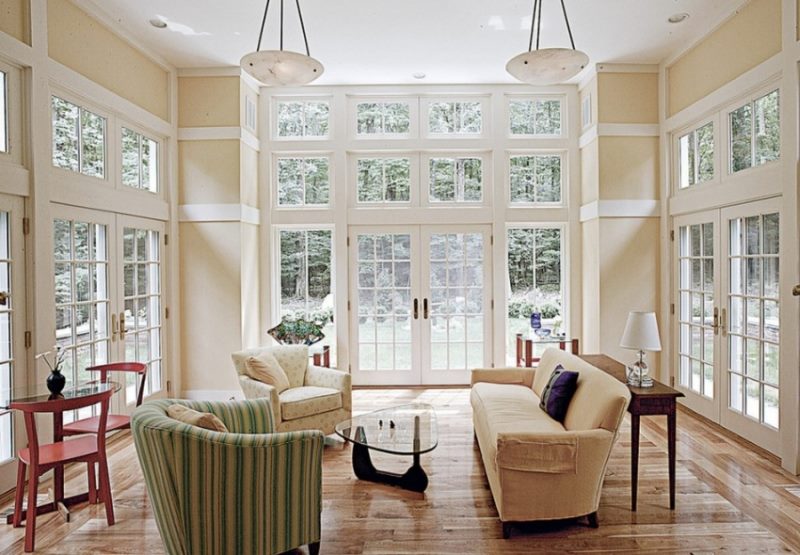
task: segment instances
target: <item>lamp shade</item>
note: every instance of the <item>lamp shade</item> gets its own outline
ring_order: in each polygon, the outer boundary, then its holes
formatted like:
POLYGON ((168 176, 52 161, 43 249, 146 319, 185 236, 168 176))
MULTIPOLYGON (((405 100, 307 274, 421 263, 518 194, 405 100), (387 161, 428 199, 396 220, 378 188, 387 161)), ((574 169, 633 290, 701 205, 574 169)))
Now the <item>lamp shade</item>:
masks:
POLYGON ((619 345, 624 348, 645 351, 661 351, 661 345, 656 317, 654 312, 635 312, 633 311, 629 313, 623 336, 619 345))

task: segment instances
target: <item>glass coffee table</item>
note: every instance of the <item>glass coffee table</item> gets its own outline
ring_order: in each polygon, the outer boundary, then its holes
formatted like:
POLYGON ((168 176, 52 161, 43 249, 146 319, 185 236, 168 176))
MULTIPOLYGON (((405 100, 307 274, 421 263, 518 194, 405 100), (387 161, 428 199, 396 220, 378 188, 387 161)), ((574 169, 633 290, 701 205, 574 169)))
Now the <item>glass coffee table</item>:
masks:
POLYGON ((431 404, 415 403, 388 408, 357 416, 336 425, 335 432, 347 441, 353 443, 352 461, 354 473, 360 479, 398 486, 413 491, 424 492, 428 485, 428 478, 420 463, 420 454, 432 451, 438 444, 437 426, 435 412, 431 404), (413 464, 403 475, 376 469, 371 460, 370 449, 396 455, 413 456, 413 464))

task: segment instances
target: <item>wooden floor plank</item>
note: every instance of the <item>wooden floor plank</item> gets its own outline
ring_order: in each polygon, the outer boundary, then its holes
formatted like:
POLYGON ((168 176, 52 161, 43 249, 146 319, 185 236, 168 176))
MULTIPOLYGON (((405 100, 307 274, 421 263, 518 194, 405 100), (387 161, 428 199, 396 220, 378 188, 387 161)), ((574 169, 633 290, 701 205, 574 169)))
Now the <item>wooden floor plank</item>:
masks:
MULTIPOLYGON (((515 529, 511 538, 505 541, 473 437, 468 389, 372 389, 354 391, 354 411, 363 412, 417 400, 435 405, 439 419, 440 445, 421 460, 432 481, 425 495, 356 480, 351 470, 350 447, 331 437, 325 448, 323 477, 322 554, 369 554, 576 553, 800 553, 800 498, 785 488, 800 490, 800 480, 780 468, 772 457, 683 410, 678 419, 677 510, 669 511, 665 419, 642 418, 639 505, 638 512, 630 512, 630 429, 627 420, 610 459, 599 514, 601 528, 591 529, 583 520, 527 525, 515 529)), ((110 460, 117 525, 108 528, 101 505, 76 507, 68 524, 55 514, 37 520, 37 553, 66 555, 164 553, 148 501, 130 436, 126 435, 112 443, 110 460)), ((24 528, 0 527, 0 553, 22 553, 24 528)), ((402 472, 410 460, 378 453, 372 458, 379 468, 402 472)), ((68 474, 67 490, 77 491, 85 487, 85 474, 77 471, 68 474)))

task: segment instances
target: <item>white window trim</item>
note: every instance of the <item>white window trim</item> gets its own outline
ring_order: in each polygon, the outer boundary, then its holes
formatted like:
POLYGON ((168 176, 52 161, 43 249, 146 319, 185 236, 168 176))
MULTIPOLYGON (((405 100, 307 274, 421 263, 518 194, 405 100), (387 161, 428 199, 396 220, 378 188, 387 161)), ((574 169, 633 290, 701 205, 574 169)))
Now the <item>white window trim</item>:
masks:
POLYGON ((510 209, 541 208, 566 208, 569 204, 569 156, 566 150, 529 149, 519 150, 515 149, 506 151, 504 167, 504 181, 505 199, 506 207, 510 209), (538 155, 545 155, 549 156, 556 155, 560 156, 561 172, 561 181, 560 186, 561 198, 560 202, 513 202, 511 196, 511 185, 510 181, 511 171, 511 158, 522 156, 536 156, 538 155))
POLYGON ((286 142, 324 142, 333 140, 335 136, 335 118, 334 111, 336 107, 333 96, 329 95, 321 95, 317 96, 275 96, 271 98, 271 104, 269 112, 269 121, 270 137, 272 141, 285 143, 286 142), (278 134, 278 105, 286 102, 321 103, 327 103, 329 108, 328 117, 328 134, 325 136, 299 136, 283 137, 278 134))
POLYGON ((456 141, 482 139, 489 138, 492 134, 492 124, 490 98, 488 95, 475 94, 454 94, 450 95, 420 95, 420 115, 419 119, 423 138, 435 140, 452 140, 456 141), (432 133, 429 129, 429 115, 430 105, 439 102, 479 102, 481 107, 481 133, 432 133))
POLYGON ((489 205, 493 196, 493 181, 492 152, 488 150, 444 150, 440 151, 429 150, 420 153, 420 176, 419 185, 420 205, 424 207, 437 208, 449 208, 454 209, 474 207, 485 207, 489 205), (476 158, 481 160, 482 178, 481 201, 432 201, 430 197, 430 160, 435 158, 476 158))
POLYGON ((394 141, 405 141, 417 139, 420 133, 420 106, 419 97, 415 96, 399 95, 395 96, 387 95, 378 96, 356 95, 347 95, 347 132, 349 140, 366 142, 379 140, 394 141), (409 105, 409 116, 410 124, 408 133, 398 134, 387 133, 359 134, 358 129, 357 111, 358 105, 363 103, 405 103, 409 105))
POLYGON ((22 107, 23 103, 22 90, 22 70, 18 67, 0 60, 0 69, 6 76, 6 96, 6 151, 0 151, 0 163, 8 163, 18 165, 23 165, 25 148, 23 142, 23 134, 22 107))
POLYGON ((504 115, 505 134, 509 140, 532 139, 553 140, 566 138, 569 122, 565 108, 566 104, 566 95, 540 94, 521 95, 511 94, 507 94, 505 98, 504 115), (537 101, 535 100, 550 101, 555 100, 559 102, 561 118, 559 134, 513 134, 511 131, 511 115, 510 106, 512 101, 537 101))
POLYGON ((673 178, 672 180, 672 195, 681 195, 699 188, 720 183, 722 179, 720 170, 723 159, 722 152, 723 149, 720 143, 721 134, 720 113, 715 113, 671 133, 670 141, 672 150, 671 165, 673 178), (709 123, 713 124, 714 156, 713 154, 714 172, 712 179, 690 185, 684 188, 680 188, 680 139, 689 133, 696 131, 709 123))
POLYGON ((334 157, 334 153, 330 151, 281 151, 272 153, 271 161, 270 176, 271 186, 269 192, 271 199, 271 205, 273 209, 282 212, 286 211, 309 210, 331 210, 335 208, 335 193, 334 184, 335 178, 334 157), (327 204, 313 205, 315 204, 283 205, 279 204, 278 159, 299 158, 299 159, 320 158, 326 158, 328 162, 329 199, 327 204))

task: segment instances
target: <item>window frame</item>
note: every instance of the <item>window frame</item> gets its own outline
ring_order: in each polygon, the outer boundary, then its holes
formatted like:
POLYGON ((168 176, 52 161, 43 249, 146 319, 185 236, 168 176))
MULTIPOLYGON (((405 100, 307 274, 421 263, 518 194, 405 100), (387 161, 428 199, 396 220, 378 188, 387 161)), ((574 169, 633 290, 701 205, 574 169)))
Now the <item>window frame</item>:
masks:
POLYGON ((745 95, 740 96, 735 100, 725 105, 720 111, 720 124, 724 123, 724 134, 725 156, 725 177, 730 178, 749 173, 754 170, 780 164, 784 155, 783 148, 782 118, 781 107, 785 101, 783 88, 780 82, 774 80, 745 95), (755 102, 775 91, 778 91, 778 108, 780 143, 781 151, 776 159, 756 165, 752 163, 755 157, 756 134, 752 132, 755 126, 755 102), (733 157, 732 146, 732 136, 730 122, 730 115, 737 110, 748 105, 753 106, 753 117, 751 123, 751 148, 750 152, 751 158, 751 166, 737 171, 732 170, 733 157))
POLYGON ((395 208, 405 208, 418 207, 420 203, 420 153, 416 151, 407 151, 384 150, 380 151, 361 151, 348 153, 348 180, 351 185, 348 190, 349 203, 351 207, 360 209, 395 208), (389 159, 392 158, 408 158, 410 162, 409 175, 409 201, 386 201, 362 202, 358 200, 359 187, 358 176, 358 161, 362 159, 389 159))
POLYGON ((335 139, 334 111, 336 106, 332 95, 306 96, 297 96, 283 95, 271 97, 269 129, 271 139, 276 142, 320 142, 331 141, 335 139), (278 121, 279 105, 283 103, 291 103, 293 102, 302 102, 303 104, 314 103, 327 103, 328 107, 328 133, 324 136, 281 136, 278 132, 278 121))
POLYGON ((505 99, 504 112, 505 134, 509 140, 532 139, 551 140, 564 139, 567 135, 566 129, 569 124, 565 108, 566 104, 566 95, 562 94, 528 94, 522 95, 510 94, 506 94, 505 99), (511 130, 511 102, 534 102, 538 100, 547 101, 559 101, 561 118, 560 119, 560 130, 558 134, 514 134, 511 130))
MULTIPOLYGON (((115 140, 114 144, 117 148, 117 162, 118 166, 117 170, 118 186, 119 190, 145 193, 160 198, 164 198, 165 157, 165 146, 166 142, 164 138, 150 132, 138 125, 131 123, 130 121, 118 119, 115 126, 115 140), (123 164, 123 156, 122 135, 124 127, 138 134, 143 138, 151 140, 155 142, 157 146, 156 175, 157 181, 157 187, 155 192, 148 189, 138 188, 132 187, 124 184, 122 176, 123 164)), ((138 165, 141 171, 141 158, 138 165)))
MULTIPOLYGON (((304 150, 302 151, 287 151, 273 152, 271 157, 270 180, 272 184, 270 188, 270 193, 272 200, 270 204, 273 209, 280 211, 293 211, 302 210, 306 211, 319 210, 331 210, 335 208, 335 191, 334 184, 335 178, 334 157, 334 153, 330 151, 320 151, 304 150), (320 158, 326 158, 328 161, 328 186, 329 190, 328 201, 326 204, 311 204, 285 205, 280 204, 279 183, 278 171, 279 167, 278 161, 281 159, 299 159, 320 158)), ((304 186, 304 199, 305 197, 305 184, 304 186)))
POLYGON ((422 138, 434 140, 449 140, 460 141, 473 139, 485 139, 490 137, 492 128, 490 95, 482 94, 453 94, 451 95, 420 95, 420 106, 419 119, 422 130, 422 138), (456 103, 479 102, 481 111, 481 131, 477 133, 434 133, 430 131, 430 108, 432 104, 441 102, 456 103))
POLYGON ((477 207, 485 207, 491 203, 494 193, 492 185, 493 171, 491 150, 472 150, 468 151, 462 150, 427 150, 419 154, 419 170, 420 174, 419 187, 420 204, 422 207, 455 209, 477 207), (433 201, 430 196, 430 160, 437 158, 476 158, 481 160, 482 177, 481 188, 481 201, 433 201))
POLYGON ((504 179, 505 199, 506 207, 512 209, 538 209, 567 208, 569 204, 568 199, 569 169, 569 152, 565 149, 514 149, 516 150, 506 150, 504 170, 504 179), (511 159, 515 157, 532 156, 552 156, 554 155, 559 156, 560 160, 560 174, 561 178, 559 187, 560 193, 560 201, 556 202, 514 202, 512 198, 511 185, 511 159))
POLYGON ((697 190, 700 186, 704 187, 721 182, 720 166, 723 158, 722 151, 720 127, 720 120, 717 113, 694 121, 692 124, 683 127, 671 134, 671 139, 673 154, 671 165, 674 177, 672 183, 673 194, 682 194, 688 191, 697 190), (681 160, 680 139, 690 133, 695 133, 695 147, 697 130, 709 124, 712 125, 714 148, 713 158, 714 168, 713 177, 708 180, 681 187, 681 160))
POLYGON ((117 181, 117 156, 109 155, 113 150, 121 151, 116 131, 119 126, 115 117, 111 112, 91 102, 56 87, 51 87, 48 93, 49 100, 48 104, 50 125, 49 144, 50 159, 49 164, 50 168, 61 176, 65 174, 81 179, 90 179, 94 183, 103 183, 111 185, 115 185, 117 181), (53 101, 56 97, 79 108, 79 124, 80 122, 80 115, 84 110, 105 119, 104 138, 103 177, 85 174, 82 170, 81 158, 83 146, 82 125, 79 126, 78 145, 78 171, 55 165, 53 158, 55 153, 53 142, 54 136, 54 128, 52 120, 53 101))
POLYGON ((392 141, 399 141, 417 139, 420 134, 420 100, 418 96, 406 95, 383 95, 379 96, 363 95, 347 95, 347 101, 348 139, 356 141, 377 141, 381 140, 392 141), (409 132, 400 134, 386 133, 358 134, 358 105, 366 103, 407 103, 409 107, 409 132))
POLYGON ((5 117, 6 151, 0 150, 0 163, 8 163, 21 166, 24 162, 24 153, 26 149, 23 143, 24 134, 22 116, 23 99, 22 94, 22 68, 0 59, 0 72, 5 73, 5 117))

